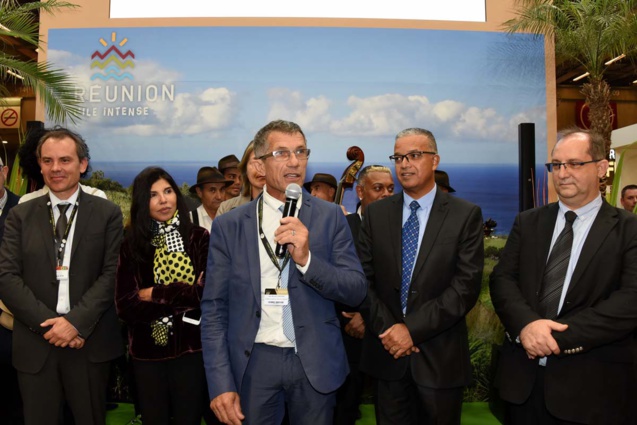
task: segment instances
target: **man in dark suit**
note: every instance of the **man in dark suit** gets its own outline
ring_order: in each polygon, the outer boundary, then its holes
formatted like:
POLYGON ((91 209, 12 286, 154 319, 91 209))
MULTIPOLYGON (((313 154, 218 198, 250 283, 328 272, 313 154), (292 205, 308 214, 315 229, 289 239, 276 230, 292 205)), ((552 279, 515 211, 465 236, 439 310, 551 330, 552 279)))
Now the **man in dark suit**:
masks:
POLYGON ((122 215, 118 207, 111 202, 81 192, 78 185, 80 176, 88 167, 88 148, 80 136, 66 129, 57 128, 47 133, 40 141, 37 152, 43 177, 50 190, 49 194, 14 207, 7 218, 3 244, 0 250, 0 297, 15 315, 13 338, 13 363, 18 372, 27 425, 57 424, 60 409, 66 399, 77 424, 104 424, 106 389, 110 361, 122 354, 123 348, 113 302, 115 273, 122 231, 122 215))
POLYGON ((369 282, 369 312, 362 310, 369 332, 363 342, 361 370, 378 379, 377 420, 379 424, 459 424, 464 386, 471 382, 471 373, 465 316, 474 305, 480 292, 483 263, 482 218, 480 208, 437 189, 434 180, 434 172, 440 162, 433 133, 423 129, 409 128, 396 135, 394 153, 390 158, 396 165, 396 175, 403 188, 402 192, 368 205, 364 216, 360 239, 362 264, 369 282))
MULTIPOLYGON (((362 339, 365 333, 365 324, 357 306, 348 306, 337 303, 337 311, 341 325, 342 336, 349 364, 350 372, 345 382, 338 391, 334 425, 353 425, 360 416, 359 406, 361 402, 364 378, 359 368, 362 346, 362 339)), ((360 253, 359 235, 363 214, 368 204, 392 195, 394 188, 394 183, 390 169, 380 165, 369 165, 360 170, 357 179, 356 192, 360 201, 356 212, 346 216, 351 231, 358 251, 360 253)))
MULTIPOLYGON (((21 415, 21 408, 22 404, 19 395, 19 391, 16 372, 11 363, 13 316, 0 300, 0 374, 3 378, 3 382, 0 386, 0 412, 4 412, 3 417, 3 421, 9 425, 22 422, 21 415)), ((20 198, 6 188, 6 183, 8 176, 8 167, 2 163, 0 158, 0 243, 3 237, 6 218, 12 208, 17 205, 20 198)))
POLYGON ((553 149, 551 162, 547 164, 559 201, 518 215, 500 260, 491 277, 491 295, 494 306, 508 334, 501 351, 495 385, 507 403, 511 424, 635 424, 634 407, 637 401, 634 333, 637 323, 637 216, 628 212, 611 206, 600 197, 598 183, 608 169, 603 138, 595 132, 573 129, 563 133, 553 149))
POLYGON ((2 163, 0 158, 0 241, 2 241, 3 237, 6 217, 11 209, 18 204, 20 197, 10 191, 6 187, 6 183, 8 176, 8 167, 2 163))
POLYGON ((286 188, 290 183, 303 184, 309 155, 304 134, 298 125, 285 121, 273 121, 261 129, 254 138, 254 150, 266 182, 262 196, 217 218, 212 224, 206 283, 202 304, 202 343, 212 409, 222 422, 239 425, 245 417, 244 424, 280 424, 287 404, 291 424, 332 424, 336 390, 349 372, 334 303, 357 305, 365 298, 366 284, 345 217, 338 206, 313 197, 304 190, 298 202, 298 217, 283 217, 280 209, 286 201, 286 188), (276 243, 287 246, 287 254, 281 260, 274 255, 276 243))

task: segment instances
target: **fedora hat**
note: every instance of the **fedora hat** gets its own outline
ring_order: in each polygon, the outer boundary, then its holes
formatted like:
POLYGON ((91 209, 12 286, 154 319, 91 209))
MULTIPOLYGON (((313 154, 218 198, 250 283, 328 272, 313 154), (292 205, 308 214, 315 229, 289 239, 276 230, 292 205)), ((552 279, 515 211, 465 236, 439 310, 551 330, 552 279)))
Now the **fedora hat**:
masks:
POLYGON ((197 176, 197 182, 189 188, 190 193, 196 193, 196 188, 204 184, 209 183, 224 183, 226 188, 227 187, 234 183, 230 180, 226 180, 222 173, 215 167, 210 167, 206 166, 199 169, 197 176))
POLYGON ((337 187, 337 182, 335 177, 329 174, 323 173, 316 173, 313 177, 311 181, 304 183, 304 187, 307 191, 311 191, 311 185, 316 182, 324 183, 336 189, 337 187))
POLYGON ((236 156, 231 154, 224 157, 219 160, 218 164, 218 168, 221 173, 224 174, 225 170, 231 168, 238 168, 238 166, 240 162, 236 156))
POLYGON ((450 185, 449 178, 448 174, 444 171, 440 170, 435 170, 435 183, 439 186, 446 188, 450 194, 451 193, 456 192, 450 185))

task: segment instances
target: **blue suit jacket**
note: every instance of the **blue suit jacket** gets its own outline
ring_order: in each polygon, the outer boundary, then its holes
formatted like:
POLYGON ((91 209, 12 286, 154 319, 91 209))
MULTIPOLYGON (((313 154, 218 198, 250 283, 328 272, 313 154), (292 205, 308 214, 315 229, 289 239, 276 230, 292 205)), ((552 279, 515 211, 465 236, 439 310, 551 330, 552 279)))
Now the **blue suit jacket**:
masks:
MULTIPOLYGON (((307 271, 303 276, 294 265, 291 269, 288 287, 294 322, 298 355, 311 385, 319 392, 326 393, 337 390, 349 372, 334 302, 352 305, 360 304, 365 296, 367 286, 346 219, 339 207, 313 197, 304 190, 299 218, 309 231, 311 261, 307 271)), ((261 290, 258 227, 255 200, 215 219, 212 226, 205 287, 202 302, 202 342, 210 400, 225 392, 240 392, 241 384, 259 326, 261 313, 261 290)))

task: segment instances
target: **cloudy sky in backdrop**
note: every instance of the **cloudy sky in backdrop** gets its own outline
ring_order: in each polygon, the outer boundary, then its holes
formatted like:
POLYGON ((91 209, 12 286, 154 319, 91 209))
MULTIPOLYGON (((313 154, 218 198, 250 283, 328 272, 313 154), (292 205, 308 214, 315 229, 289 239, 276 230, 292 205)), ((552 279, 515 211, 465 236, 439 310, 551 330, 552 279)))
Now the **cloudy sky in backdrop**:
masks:
POLYGON ((435 134, 444 163, 517 163, 517 125, 522 122, 536 122, 537 158, 546 158, 546 102, 543 40, 526 35, 509 36, 501 33, 427 30, 336 28, 233 27, 161 28, 71 29, 50 30, 48 46, 48 60, 72 73, 88 99, 89 85, 109 85, 113 94, 124 86, 175 85, 173 101, 105 102, 103 91, 99 102, 85 102, 88 109, 97 108, 98 116, 88 116, 76 127, 89 141, 94 161, 191 161, 203 158, 217 159, 229 153, 240 154, 257 130, 270 120, 280 118, 297 122, 305 131, 314 162, 345 161, 347 146, 358 145, 365 151, 367 163, 384 162, 393 149, 393 138, 398 131, 413 126, 428 128, 435 134), (123 54, 129 51, 135 54, 128 66, 116 65, 132 74, 133 79, 112 80, 91 79, 99 69, 91 67, 93 52, 104 52, 114 43, 123 54), (103 108, 148 106, 148 116, 103 117, 103 108))

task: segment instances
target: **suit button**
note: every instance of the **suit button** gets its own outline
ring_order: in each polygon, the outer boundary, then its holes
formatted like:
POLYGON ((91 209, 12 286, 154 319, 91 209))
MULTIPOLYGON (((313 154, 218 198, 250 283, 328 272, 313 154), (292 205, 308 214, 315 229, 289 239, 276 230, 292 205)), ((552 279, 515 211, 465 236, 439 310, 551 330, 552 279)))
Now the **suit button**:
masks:
POLYGON ((244 353, 246 357, 249 357, 250 355, 250 351, 246 350, 244 353))
POLYGON ((261 316, 261 311, 259 310, 260 311, 256 311, 255 316, 256 314, 256 317, 260 318, 261 316))

